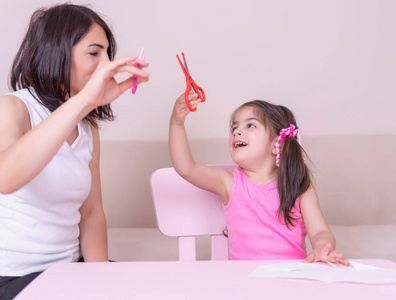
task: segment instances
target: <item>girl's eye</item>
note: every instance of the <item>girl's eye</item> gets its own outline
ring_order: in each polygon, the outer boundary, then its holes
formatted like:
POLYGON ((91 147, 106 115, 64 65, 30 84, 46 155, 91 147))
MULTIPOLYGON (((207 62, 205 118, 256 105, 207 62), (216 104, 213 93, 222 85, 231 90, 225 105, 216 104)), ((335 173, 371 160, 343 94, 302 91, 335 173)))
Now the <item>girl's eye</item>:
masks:
POLYGON ((237 127, 233 127, 232 129, 231 127, 231 133, 233 133, 237 127))
POLYGON ((94 56, 98 56, 99 53, 97 52, 92 52, 90 53, 89 54, 89 55, 94 56))
POLYGON ((257 127, 253 124, 249 123, 247 126, 247 128, 255 128, 257 127))

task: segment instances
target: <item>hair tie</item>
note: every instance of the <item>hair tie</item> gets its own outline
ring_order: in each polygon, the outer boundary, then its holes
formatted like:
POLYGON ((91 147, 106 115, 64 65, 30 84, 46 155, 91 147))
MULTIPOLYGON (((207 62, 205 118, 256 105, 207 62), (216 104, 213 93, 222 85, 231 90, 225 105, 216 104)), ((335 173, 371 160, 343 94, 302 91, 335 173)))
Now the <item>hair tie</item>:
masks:
MULTIPOLYGON (((301 140, 300 136, 299 129, 294 129, 296 128, 295 125, 291 124, 290 125, 290 126, 281 130, 280 131, 278 140, 276 144, 276 154, 277 152, 276 161, 276 166, 280 167, 279 166, 280 154, 280 150, 279 148, 281 143, 285 138, 290 137, 296 137, 297 135, 297 140, 300 146, 301 146, 301 140)), ((303 152, 303 157, 305 163, 305 157, 303 152)))

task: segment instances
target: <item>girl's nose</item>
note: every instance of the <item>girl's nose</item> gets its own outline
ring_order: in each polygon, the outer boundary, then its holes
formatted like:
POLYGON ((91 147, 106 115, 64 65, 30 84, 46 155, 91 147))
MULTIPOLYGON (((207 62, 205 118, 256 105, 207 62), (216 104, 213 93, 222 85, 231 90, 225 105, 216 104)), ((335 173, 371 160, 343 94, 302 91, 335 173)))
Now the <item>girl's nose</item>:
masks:
POLYGON ((234 133, 233 132, 234 136, 238 136, 242 135, 241 131, 237 129, 233 131, 235 132, 234 133))

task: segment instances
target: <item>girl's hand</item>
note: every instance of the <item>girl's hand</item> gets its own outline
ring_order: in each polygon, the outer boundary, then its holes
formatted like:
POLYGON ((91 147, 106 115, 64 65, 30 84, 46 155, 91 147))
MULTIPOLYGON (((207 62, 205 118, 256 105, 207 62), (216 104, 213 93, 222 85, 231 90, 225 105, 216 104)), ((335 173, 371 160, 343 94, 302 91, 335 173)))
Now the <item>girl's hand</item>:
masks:
MULTIPOLYGON (((186 116, 190 113, 190 111, 187 106, 185 100, 185 94, 182 94, 176 101, 174 107, 171 117, 171 122, 175 122, 176 124, 180 125, 184 124, 186 116)), ((201 101, 198 97, 198 96, 194 91, 190 91, 188 96, 190 105, 194 109, 196 109, 198 103, 202 102, 201 101)))
POLYGON ((78 95, 82 97, 88 106, 92 107, 93 110, 96 107, 108 104, 117 98, 128 89, 132 87, 133 78, 132 76, 125 80, 119 83, 116 82, 114 76, 119 73, 126 72, 132 75, 136 75, 138 78, 137 83, 146 82, 149 80, 149 74, 146 72, 134 66, 135 61, 139 62, 140 67, 144 68, 148 66, 148 62, 137 60, 136 56, 128 56, 112 61, 104 61, 100 62, 88 81, 78 95))
POLYGON ((349 266, 349 260, 345 258, 343 254, 340 252, 336 250, 331 250, 331 243, 327 243, 322 249, 315 249, 306 257, 305 262, 311 263, 314 262, 322 261, 323 262, 338 263, 342 264, 346 266, 349 266))

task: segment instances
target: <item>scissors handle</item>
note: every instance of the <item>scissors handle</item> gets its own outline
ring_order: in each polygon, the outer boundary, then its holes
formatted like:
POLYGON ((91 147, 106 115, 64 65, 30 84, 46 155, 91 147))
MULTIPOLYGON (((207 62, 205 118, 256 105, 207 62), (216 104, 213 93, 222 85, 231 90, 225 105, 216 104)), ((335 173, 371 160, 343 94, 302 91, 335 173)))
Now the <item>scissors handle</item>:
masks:
POLYGON ((188 108, 191 112, 197 111, 195 110, 197 109, 193 109, 190 104, 188 96, 190 91, 192 90, 198 95, 198 99, 201 99, 201 102, 205 102, 206 98, 206 96, 202 88, 195 84, 190 75, 189 78, 187 80, 187 85, 185 93, 185 101, 188 108))
MULTIPOLYGON (((135 94, 136 93, 137 85, 137 76, 135 75, 133 75, 133 82, 131 92, 132 90, 132 94, 135 94)), ((140 67, 139 63, 135 62, 134 65, 134 67, 139 68, 140 68, 140 67)))
MULTIPOLYGON (((132 90, 132 94, 134 94, 136 93, 137 85, 137 76, 135 75, 133 75, 133 82, 131 92, 132 90)), ((144 47, 142 47, 141 50, 139 57, 139 59, 144 60, 144 47)), ((139 64, 140 63, 136 62, 134 63, 134 67, 139 68, 141 69, 139 64)))
POLYGON ((194 83, 194 85, 192 86, 195 92, 196 93, 198 94, 198 98, 201 99, 201 102, 205 102, 206 98, 206 96, 203 89, 202 88, 198 86, 194 83))

